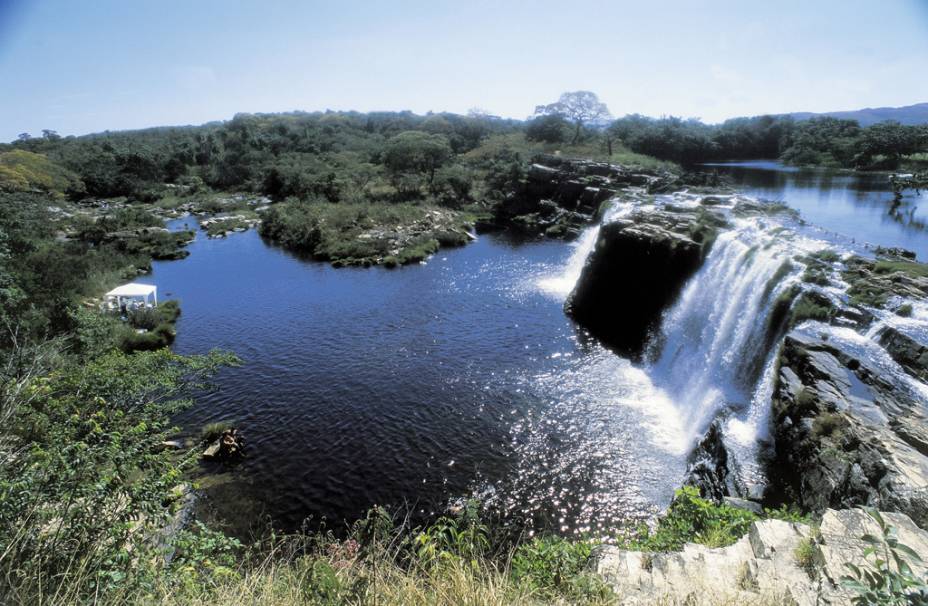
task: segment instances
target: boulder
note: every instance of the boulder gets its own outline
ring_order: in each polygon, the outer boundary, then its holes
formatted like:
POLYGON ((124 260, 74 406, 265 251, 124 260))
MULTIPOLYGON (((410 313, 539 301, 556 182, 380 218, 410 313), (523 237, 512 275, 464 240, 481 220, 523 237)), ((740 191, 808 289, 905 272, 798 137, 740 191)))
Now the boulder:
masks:
POLYGON ((565 304, 565 312, 603 342, 632 357, 640 357, 650 332, 656 327, 662 313, 674 300, 685 283, 701 266, 706 248, 689 236, 697 222, 695 214, 651 211, 636 213, 629 219, 603 225, 594 248, 587 260, 576 285, 565 304))
POLYGON ((212 460, 229 461, 241 458, 244 454, 245 446, 245 440, 241 433, 236 428, 231 428, 223 431, 218 438, 208 446, 202 454, 203 459, 212 460))
POLYGON ((807 511, 820 512, 830 507, 850 507, 864 505, 905 513, 920 525, 928 525, 928 434, 923 401, 898 381, 889 381, 870 358, 859 359, 842 350, 840 345, 797 329, 785 336, 772 401, 775 454, 769 469, 769 494, 794 502, 807 511))

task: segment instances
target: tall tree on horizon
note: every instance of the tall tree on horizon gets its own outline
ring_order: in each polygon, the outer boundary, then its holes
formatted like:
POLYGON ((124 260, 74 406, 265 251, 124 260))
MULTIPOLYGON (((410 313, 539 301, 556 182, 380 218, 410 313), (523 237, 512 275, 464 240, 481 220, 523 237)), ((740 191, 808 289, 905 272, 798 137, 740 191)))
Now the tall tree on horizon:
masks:
POLYGON ((584 125, 597 120, 608 119, 612 117, 606 104, 600 101, 595 93, 588 91, 564 92, 557 102, 545 105, 538 105, 535 109, 535 115, 559 115, 574 123, 574 136, 571 144, 577 144, 584 125))

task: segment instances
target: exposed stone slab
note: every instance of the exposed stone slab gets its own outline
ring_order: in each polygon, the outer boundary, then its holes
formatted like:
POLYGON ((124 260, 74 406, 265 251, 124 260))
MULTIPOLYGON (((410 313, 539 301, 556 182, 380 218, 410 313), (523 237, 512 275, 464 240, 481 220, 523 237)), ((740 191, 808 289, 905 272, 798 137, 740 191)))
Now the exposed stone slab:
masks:
MULTIPOLYGON (((811 606, 823 604, 848 605, 852 596, 839 582, 849 571, 847 563, 866 566, 863 555, 866 544, 859 538, 865 534, 880 535, 879 526, 864 510, 826 510, 817 533, 808 525, 775 520, 755 521, 746 535, 733 545, 723 548, 712 548, 688 543, 681 552, 654 554, 623 550, 612 546, 600 548, 592 566, 615 591, 621 604, 794 604, 800 606, 811 606), (812 550, 811 564, 803 569, 795 552, 804 543, 812 550)), ((903 514, 886 513, 883 518, 896 528, 900 540, 928 562, 928 535, 903 514)), ((909 561, 919 575, 928 572, 924 564, 909 561)))
POLYGON ((771 489, 807 510, 820 512, 829 507, 873 506, 879 509, 906 513, 920 524, 928 525, 928 427, 925 421, 924 403, 894 382, 889 382, 871 360, 854 358, 834 343, 795 330, 785 338, 780 357, 781 362, 772 402, 776 454, 770 473, 771 489))

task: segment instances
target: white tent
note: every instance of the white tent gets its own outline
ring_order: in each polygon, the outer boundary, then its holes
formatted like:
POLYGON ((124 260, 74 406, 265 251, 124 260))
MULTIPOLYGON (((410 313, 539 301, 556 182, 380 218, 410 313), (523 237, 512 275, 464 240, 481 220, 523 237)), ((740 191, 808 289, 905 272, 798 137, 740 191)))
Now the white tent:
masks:
POLYGON ((138 283, 129 283, 118 287, 106 293, 105 298, 107 305, 113 309, 122 309, 125 307, 146 307, 157 306, 157 287, 153 285, 138 283))

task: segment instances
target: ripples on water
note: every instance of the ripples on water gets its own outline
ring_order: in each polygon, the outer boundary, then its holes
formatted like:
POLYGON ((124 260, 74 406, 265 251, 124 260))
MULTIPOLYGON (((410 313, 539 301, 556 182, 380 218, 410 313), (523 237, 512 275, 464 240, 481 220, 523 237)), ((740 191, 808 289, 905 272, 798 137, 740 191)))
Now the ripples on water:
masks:
MULTIPOLYGON (((685 471, 687 453, 709 423, 721 413, 730 448, 747 487, 763 481, 755 455, 766 430, 776 360, 765 334, 769 303, 801 273, 801 267, 772 281, 784 259, 825 246, 822 240, 771 229, 762 219, 738 220, 738 229, 720 236, 702 269, 666 313, 652 362, 639 367, 607 350, 577 329, 562 311, 563 302, 579 275, 600 228, 592 226, 572 245, 552 241, 516 242, 490 234, 461 249, 440 252, 425 264, 398 269, 339 269, 298 259, 263 242, 253 230, 221 240, 196 239, 185 261, 156 263, 150 281, 183 302, 176 351, 197 354, 219 346, 239 353, 245 366, 220 373, 220 392, 209 394, 177 420, 192 433, 207 422, 232 418, 246 432, 250 453, 241 465, 221 475, 232 488, 211 499, 223 517, 267 515, 283 528, 296 529, 307 517, 341 529, 375 504, 407 508, 420 520, 443 511, 452 500, 476 494, 516 526, 563 532, 606 532, 625 521, 645 519, 668 504, 685 471)), ((928 308, 918 304, 911 319, 882 318, 907 332, 925 330, 928 308)), ((834 335, 873 348, 867 337, 849 332, 834 335)), ((696 204, 696 197, 680 196, 673 203, 696 204)), ((632 209, 627 205, 612 210, 612 219, 632 209)))
MULTIPOLYGON (((568 532, 614 526, 617 521, 647 516, 667 504, 686 467, 677 425, 644 372, 580 334, 562 311, 564 293, 541 285, 563 278, 564 266, 575 249, 560 242, 515 243, 491 234, 464 248, 440 252, 426 264, 398 269, 333 269, 326 264, 303 261, 265 243, 252 231, 219 240, 197 239, 183 262, 156 263, 150 281, 183 302, 175 350, 194 354, 217 346, 238 352, 245 365, 221 372, 218 392, 206 396, 177 420, 192 433, 207 422, 232 418, 248 433, 249 457, 226 478, 235 483, 234 497, 253 500, 283 528, 296 528, 308 515, 337 528, 359 517, 372 505, 409 506, 421 517, 442 511, 451 499, 478 493, 516 522, 568 532)), ((233 516, 236 503, 217 503, 221 514, 233 516)))

